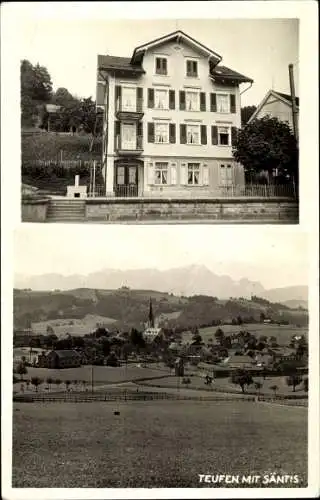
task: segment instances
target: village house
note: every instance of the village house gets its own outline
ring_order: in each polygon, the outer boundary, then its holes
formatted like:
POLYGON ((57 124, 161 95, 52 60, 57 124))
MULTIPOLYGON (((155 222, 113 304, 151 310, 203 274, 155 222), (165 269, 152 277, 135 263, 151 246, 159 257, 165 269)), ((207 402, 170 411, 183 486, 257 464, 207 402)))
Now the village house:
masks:
POLYGON ((73 350, 53 350, 46 353, 42 353, 44 354, 38 356, 38 367, 58 369, 65 368, 77 367, 81 366, 81 355, 77 351, 73 350))
MULTIPOLYGON (((258 106, 256 110, 252 115, 248 121, 249 123, 256 119, 260 119, 263 117, 268 116, 276 118, 280 121, 287 123, 293 132, 293 125, 292 102, 291 96, 287 94, 273 90, 269 90, 269 91, 258 106)), ((299 99, 300 98, 296 97, 297 114, 299 118, 299 99)), ((299 121, 297 118, 297 125, 299 121)))
POLYGON ((131 57, 119 57, 111 55, 99 55, 97 73, 97 106, 104 115, 102 160, 106 195, 120 197, 189 197, 218 195, 235 186, 241 186, 245 183, 243 167, 235 162, 232 155, 232 144, 237 130, 241 125, 240 85, 244 83, 252 85, 253 80, 221 64, 222 56, 178 29, 178 31, 148 42, 134 49, 131 57))

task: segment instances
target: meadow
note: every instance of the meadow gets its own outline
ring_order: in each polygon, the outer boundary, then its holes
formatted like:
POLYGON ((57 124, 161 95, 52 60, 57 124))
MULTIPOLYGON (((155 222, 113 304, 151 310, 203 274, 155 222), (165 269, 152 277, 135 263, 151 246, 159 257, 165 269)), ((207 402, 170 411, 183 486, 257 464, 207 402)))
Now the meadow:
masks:
POLYGON ((198 474, 258 474, 299 474, 299 487, 307 485, 307 409, 240 401, 222 402, 163 401, 159 402, 121 403, 13 403, 13 462, 12 487, 17 488, 34 487, 38 488, 85 487, 97 488, 118 487, 199 487, 211 485, 198 482, 198 474), (119 411, 119 415, 114 414, 115 409, 119 411))
MULTIPOLYGON (((272 336, 276 337, 278 344, 287 346, 289 343, 293 335, 304 335, 308 337, 308 327, 298 327, 291 325, 263 324, 255 323, 257 324, 246 324, 241 326, 237 325, 223 325, 199 329, 199 332, 206 344, 209 339, 215 340, 214 334, 218 328, 221 328, 226 336, 233 333, 237 333, 242 330, 248 331, 253 334, 258 338, 263 335, 268 337, 272 336)), ((192 341, 192 335, 190 332, 183 335, 184 341, 192 341)))

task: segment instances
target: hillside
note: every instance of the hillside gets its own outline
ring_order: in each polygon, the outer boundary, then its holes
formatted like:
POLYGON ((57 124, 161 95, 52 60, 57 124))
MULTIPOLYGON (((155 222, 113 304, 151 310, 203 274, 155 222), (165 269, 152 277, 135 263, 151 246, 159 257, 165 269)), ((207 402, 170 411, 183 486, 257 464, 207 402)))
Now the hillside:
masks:
POLYGON ((260 299, 255 300, 243 299, 221 300, 214 297, 199 295, 188 297, 179 297, 172 294, 147 290, 131 290, 126 288, 115 290, 83 289, 64 291, 43 292, 27 290, 14 290, 14 328, 24 328, 34 326, 39 332, 38 324, 43 322, 43 329, 59 320, 59 327, 64 324, 69 333, 77 334, 74 320, 82 320, 81 333, 85 333, 85 326, 90 332, 99 321, 92 321, 92 318, 100 318, 100 322, 106 323, 111 330, 116 328, 127 329, 133 327, 142 328, 148 316, 150 296, 152 299, 154 315, 161 318, 163 326, 184 329, 190 328, 194 326, 201 327, 228 322, 237 319, 240 315, 243 320, 251 321, 259 321, 261 313, 274 320, 305 326, 308 321, 307 311, 293 310, 280 304, 276 304, 260 299), (83 325, 84 318, 90 318, 90 324, 83 325), (68 330, 70 321, 73 321, 71 331, 68 330))

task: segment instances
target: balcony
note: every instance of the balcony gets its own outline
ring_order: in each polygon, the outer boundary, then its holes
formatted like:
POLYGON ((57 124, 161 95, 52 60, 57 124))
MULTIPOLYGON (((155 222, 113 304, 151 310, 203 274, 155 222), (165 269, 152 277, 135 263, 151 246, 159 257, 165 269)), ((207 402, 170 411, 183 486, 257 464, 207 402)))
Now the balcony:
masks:
POLYGON ((118 120, 133 120, 140 121, 144 115, 143 108, 143 99, 138 98, 134 101, 130 103, 123 102, 121 98, 118 98, 116 101, 115 115, 118 120))
POLYGON ((117 134, 115 143, 116 147, 116 151, 118 155, 125 156, 136 156, 140 155, 143 151, 143 140, 142 136, 136 136, 135 140, 130 141, 126 141, 122 139, 120 135, 118 135, 117 134))

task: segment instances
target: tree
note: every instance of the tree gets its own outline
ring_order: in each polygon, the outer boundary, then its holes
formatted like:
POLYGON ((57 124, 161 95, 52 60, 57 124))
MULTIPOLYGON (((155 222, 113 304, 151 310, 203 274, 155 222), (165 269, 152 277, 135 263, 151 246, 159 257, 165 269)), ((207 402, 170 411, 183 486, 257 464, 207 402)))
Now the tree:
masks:
POLYGON ((31 383, 35 388, 36 392, 38 392, 38 386, 44 381, 41 378, 37 377, 32 377, 31 379, 31 383))
POLYGON ((245 392, 245 388, 246 384, 248 386, 252 384, 253 380, 251 375, 248 371, 240 369, 238 370, 237 370, 233 373, 231 378, 231 382, 236 385, 240 385, 241 389, 243 393, 245 392))
POLYGON ((22 60, 20 66, 21 94, 21 121, 24 126, 35 126, 39 114, 38 107, 41 104, 51 102, 52 86, 51 78, 46 68, 38 64, 34 66, 27 60, 22 60))
POLYGON ((51 391, 51 386, 53 383, 53 379, 50 377, 49 376, 46 380, 47 385, 48 383, 49 391, 51 391))
POLYGON ((24 363, 22 362, 20 363, 19 363, 16 369, 16 373, 20 375, 20 380, 24 379, 23 378, 23 375, 27 374, 27 369, 24 363))
POLYGON ((254 384, 255 388, 258 392, 259 397, 260 396, 260 392, 263 385, 261 382, 255 382, 254 384))
POLYGON ((69 385, 70 387, 71 381, 69 380, 67 380, 64 382, 66 389, 67 392, 69 389, 69 385))
POLYGON ((302 382, 302 378, 299 374, 295 373, 290 375, 286 378, 286 382, 288 386, 292 386, 293 388, 293 392, 295 392, 296 386, 297 386, 302 382))
POLYGON ((303 380, 304 390, 306 392, 308 392, 308 378, 306 378, 303 380))
POLYGON ((57 385, 58 389, 61 384, 63 382, 59 379, 57 379, 56 378, 55 383, 57 385))
POLYGON ((222 341, 224 337, 224 333, 222 329, 220 328, 218 328, 215 333, 214 335, 216 340, 221 344, 222 344, 222 341))
POLYGON ((259 175, 266 173, 266 181, 269 182, 272 175, 276 170, 279 180, 284 183, 288 177, 297 181, 298 163, 298 149, 296 140, 288 124, 277 119, 267 116, 246 124, 244 128, 238 130, 233 145, 233 155, 236 161, 240 163, 244 166, 245 172, 250 179, 255 181, 259 175))
POLYGON ((254 105, 249 105, 251 106, 245 106, 241 108, 241 124, 243 128, 247 123, 250 118, 256 110, 258 108, 254 105))
POLYGON ((52 98, 52 103, 58 106, 67 107, 74 104, 75 99, 71 93, 65 88, 59 87, 53 95, 52 98))
POLYGON ((182 384, 185 384, 187 387, 188 389, 188 385, 189 386, 191 382, 190 378, 183 378, 182 380, 182 384))
POLYGON ((274 393, 274 397, 276 397, 276 394, 278 390, 279 389, 277 385, 273 385, 271 386, 270 387, 270 391, 271 389, 274 393))

